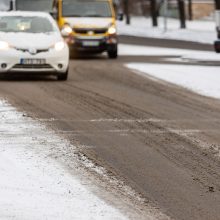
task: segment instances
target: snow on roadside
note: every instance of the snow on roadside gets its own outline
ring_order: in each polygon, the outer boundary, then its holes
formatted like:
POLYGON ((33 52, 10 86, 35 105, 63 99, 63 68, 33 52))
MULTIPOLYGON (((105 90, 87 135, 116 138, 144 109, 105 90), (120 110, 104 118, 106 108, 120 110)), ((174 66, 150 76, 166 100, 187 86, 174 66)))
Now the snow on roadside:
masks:
POLYGON ((183 87, 191 90, 197 93, 202 95, 216 98, 220 98, 220 67, 204 66, 182 65, 158 64, 134 63, 130 63, 126 65, 127 67, 142 75, 147 77, 152 76, 157 78, 183 87))
POLYGON ((187 29, 180 29, 180 24, 178 19, 174 19, 170 18, 168 20, 168 28, 167 32, 164 32, 164 28, 163 26, 164 22, 162 17, 159 18, 159 27, 152 27, 152 22, 150 18, 142 17, 131 17, 131 25, 126 25, 124 21, 118 23, 118 31, 120 35, 136 36, 141 37, 149 37, 161 39, 165 39, 180 40, 196 42, 211 44, 217 39, 214 17, 212 21, 196 21, 198 20, 192 21, 187 21, 187 29))
POLYGON ((201 61, 199 62, 205 61, 209 61, 220 62, 220 54, 216 53, 213 51, 207 51, 189 50, 185 49, 165 48, 160 47, 142 46, 123 44, 119 44, 119 55, 124 56, 172 56, 181 58, 184 62, 184 60, 201 61))
POLYGON ((152 47, 131 45, 121 44, 119 48, 120 55, 129 56, 168 56, 163 60, 174 61, 174 64, 162 64, 140 63, 129 63, 125 65, 136 73, 140 74, 146 77, 155 77, 155 79, 160 79, 183 87, 189 89, 202 95, 216 98, 220 98, 220 66, 207 66, 187 65, 183 65, 188 61, 194 61, 199 63, 208 62, 217 62, 217 64, 220 64, 220 54, 213 52, 203 51, 199 51, 180 49, 152 47), (183 62, 183 64, 175 64, 175 61, 183 62), (169 56, 175 56, 178 58, 169 58, 169 56))
POLYGON ((61 148, 70 143, 62 139, 52 132, 47 131, 45 127, 40 125, 31 119, 25 117, 15 109, 6 103, 1 101, 0 104, 0 160, 0 174, 1 178, 0 185, 0 219, 53 219, 86 219, 127 219, 123 214, 103 201, 93 194, 82 184, 78 178, 70 174, 50 157, 43 154, 38 154, 31 149, 38 149, 43 151, 52 148, 59 144, 61 148))
POLYGON ((171 219, 159 211, 157 207, 145 204, 143 213, 136 212, 134 205, 142 205, 145 200, 138 195, 135 191, 114 176, 110 176, 105 168, 96 165, 84 155, 78 152, 77 148, 68 141, 57 134, 38 121, 29 117, 24 113, 20 112, 5 101, 0 101, 0 174, 1 178, 0 185, 0 219, 8 219, 37 220, 41 219, 66 220, 78 219, 83 220, 112 220, 137 219, 160 220, 171 219), (92 173, 103 177, 104 185, 108 184, 107 188, 101 189, 98 185, 94 186, 94 177, 88 176, 83 167, 93 171, 92 173), (120 198, 122 194, 127 197, 125 200, 120 198), (134 204, 129 202, 129 198, 133 200, 134 204), (67 165, 72 169, 67 169, 67 165), (104 190, 109 190, 108 194, 104 190), (116 188, 117 192, 113 193, 116 188), (102 195, 101 197, 96 195, 102 195))

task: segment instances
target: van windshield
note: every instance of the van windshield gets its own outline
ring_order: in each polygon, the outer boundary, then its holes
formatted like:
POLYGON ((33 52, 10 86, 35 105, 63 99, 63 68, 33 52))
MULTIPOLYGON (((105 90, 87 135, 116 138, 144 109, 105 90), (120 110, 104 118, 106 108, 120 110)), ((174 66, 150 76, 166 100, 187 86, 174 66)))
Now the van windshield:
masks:
POLYGON ((44 11, 48 12, 52 11, 53 0, 33 0, 35 1, 27 0, 16 0, 16 9, 20 11, 44 11))
POLYGON ((65 17, 112 17, 112 13, 110 5, 108 1, 104 1, 86 0, 63 0, 63 2, 62 15, 65 17))

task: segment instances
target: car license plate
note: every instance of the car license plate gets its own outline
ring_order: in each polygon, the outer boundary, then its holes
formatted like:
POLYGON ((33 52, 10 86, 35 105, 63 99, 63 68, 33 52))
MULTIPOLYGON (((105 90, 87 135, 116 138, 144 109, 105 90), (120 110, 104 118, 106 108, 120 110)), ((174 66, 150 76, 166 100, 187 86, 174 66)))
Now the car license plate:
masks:
POLYGON ((83 41, 83 46, 90 47, 94 47, 99 46, 99 41, 83 41))
POLYGON ((21 59, 20 62, 20 64, 27 65, 39 65, 47 63, 46 62, 46 60, 44 59, 21 59))

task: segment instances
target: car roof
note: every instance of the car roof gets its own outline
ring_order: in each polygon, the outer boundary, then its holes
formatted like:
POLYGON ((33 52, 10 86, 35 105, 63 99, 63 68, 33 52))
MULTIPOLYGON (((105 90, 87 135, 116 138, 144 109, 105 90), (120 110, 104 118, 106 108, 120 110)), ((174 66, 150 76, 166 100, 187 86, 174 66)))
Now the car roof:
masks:
POLYGON ((35 16, 40 17, 45 17, 51 19, 51 15, 49 13, 45 12, 41 12, 27 11, 12 11, 2 12, 1 10, 0 15, 1 16, 17 16, 28 17, 32 16, 31 17, 35 16))

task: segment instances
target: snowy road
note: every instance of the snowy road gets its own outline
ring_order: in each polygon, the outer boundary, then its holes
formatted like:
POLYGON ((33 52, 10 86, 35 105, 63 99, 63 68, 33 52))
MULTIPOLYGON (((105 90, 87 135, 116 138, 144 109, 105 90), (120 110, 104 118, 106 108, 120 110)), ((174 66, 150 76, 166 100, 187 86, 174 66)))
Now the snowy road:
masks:
POLYGON ((0 218, 5 219, 141 219, 154 219, 203 220, 215 220, 219 218, 220 190, 219 154, 220 138, 220 100, 207 97, 218 94, 218 71, 219 67, 218 56, 211 52, 200 52, 192 50, 180 50, 172 48, 143 47, 121 44, 120 49, 121 55, 117 61, 109 60, 102 56, 95 58, 71 61, 70 79, 66 82, 57 82, 53 78, 23 77, 6 78, 0 81, 0 97, 9 101, 0 103, 0 115, 1 119, 0 130, 0 173, 1 177, 0 192, 0 218), (204 57, 209 57, 208 62, 204 63, 204 57), (194 92, 203 91, 202 96, 194 92))

